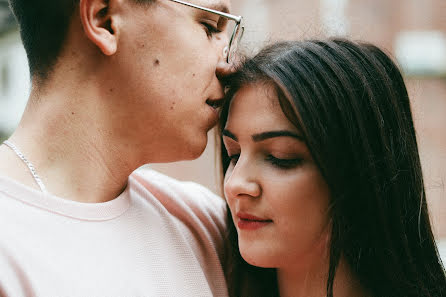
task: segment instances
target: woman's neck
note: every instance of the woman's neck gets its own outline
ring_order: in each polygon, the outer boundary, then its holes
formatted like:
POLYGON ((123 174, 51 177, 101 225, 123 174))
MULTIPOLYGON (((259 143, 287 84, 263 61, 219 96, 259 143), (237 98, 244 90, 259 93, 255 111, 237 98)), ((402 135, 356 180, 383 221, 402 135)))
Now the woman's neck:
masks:
MULTIPOLYGON (((323 297, 327 296, 327 286, 329 262, 327 258, 321 260, 309 261, 305 268, 301 264, 288 267, 279 268, 277 271, 278 284, 281 297, 323 297)), ((338 297, 364 297, 368 296, 350 270, 344 258, 341 258, 336 271, 333 286, 333 296, 338 297)))

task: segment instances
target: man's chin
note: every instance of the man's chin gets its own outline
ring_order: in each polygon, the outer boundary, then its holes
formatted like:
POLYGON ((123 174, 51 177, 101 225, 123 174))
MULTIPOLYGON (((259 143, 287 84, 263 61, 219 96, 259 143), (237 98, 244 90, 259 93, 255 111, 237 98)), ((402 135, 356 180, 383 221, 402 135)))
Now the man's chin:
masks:
MULTIPOLYGON (((187 157, 186 155, 183 159, 184 160, 194 160, 198 158, 202 155, 206 148, 207 144, 207 138, 206 141, 204 144, 196 144, 193 148, 192 145, 188 151, 187 157)), ((182 160, 177 160, 180 161, 182 160)))
POLYGON ((173 150, 170 152, 164 152, 164 154, 160 154, 158 159, 151 162, 152 163, 170 163, 184 161, 189 161, 194 160, 198 158, 202 155, 206 148, 207 144, 207 136, 205 141, 200 143, 196 142, 195 143, 175 144, 172 145, 173 150))

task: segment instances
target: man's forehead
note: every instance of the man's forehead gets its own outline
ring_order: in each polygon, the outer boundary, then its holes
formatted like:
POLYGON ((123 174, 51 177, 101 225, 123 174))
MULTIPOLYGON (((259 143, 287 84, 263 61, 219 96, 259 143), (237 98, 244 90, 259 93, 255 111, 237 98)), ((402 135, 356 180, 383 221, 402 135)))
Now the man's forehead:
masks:
POLYGON ((219 11, 225 12, 226 13, 230 13, 230 1, 228 0, 194 0, 193 3, 194 3, 201 6, 219 11))

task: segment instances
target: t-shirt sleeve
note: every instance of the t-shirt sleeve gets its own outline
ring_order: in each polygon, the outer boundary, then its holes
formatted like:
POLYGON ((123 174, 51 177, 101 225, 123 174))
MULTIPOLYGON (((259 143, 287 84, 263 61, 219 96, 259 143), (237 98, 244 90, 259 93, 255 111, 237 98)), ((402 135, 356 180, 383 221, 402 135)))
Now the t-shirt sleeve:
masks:
POLYGON ((198 228, 207 233, 199 236, 204 236, 213 241, 221 241, 226 233, 227 221, 226 215, 227 213, 225 200, 205 187, 196 183, 180 181, 149 169, 140 169, 132 175, 138 182, 158 199, 171 214, 193 229, 198 228))
POLYGON ((214 287, 225 286, 219 282, 222 278, 226 269, 225 242, 226 238, 227 218, 226 201, 203 186, 193 182, 185 182, 174 179, 152 170, 148 169, 141 169, 131 175, 144 189, 149 191, 163 206, 177 223, 176 225, 190 248, 194 250, 194 254, 196 258, 200 263, 209 283, 214 287))
POLYGON ((8 252, 2 247, 0 247, 0 297, 14 297, 18 296, 23 297, 28 297, 35 296, 32 287, 25 274, 25 272, 20 269, 16 262, 8 252))

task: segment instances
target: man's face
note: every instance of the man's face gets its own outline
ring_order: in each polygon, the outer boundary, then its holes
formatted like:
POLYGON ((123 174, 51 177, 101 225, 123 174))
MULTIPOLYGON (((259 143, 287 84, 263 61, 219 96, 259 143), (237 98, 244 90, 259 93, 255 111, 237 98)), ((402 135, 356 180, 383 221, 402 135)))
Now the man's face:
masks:
MULTIPOLYGON (((112 108, 114 133, 119 133, 123 141, 136 146, 145 162, 164 162, 196 158, 201 154, 207 143, 207 132, 217 123, 217 112, 211 101, 223 98, 223 90, 218 78, 219 64, 224 65, 224 58, 223 50, 228 43, 227 34, 214 32, 218 30, 225 30, 226 20, 217 15, 166 0, 158 0, 152 5, 144 6, 135 4, 128 0, 122 7, 121 30, 119 34, 119 42, 116 54, 112 56, 114 69, 110 73, 110 82, 114 83, 105 90, 116 94, 106 94, 113 97, 112 108)), ((229 0, 191 0, 190 2, 201 6, 220 10, 224 7, 229 7, 229 0)))

